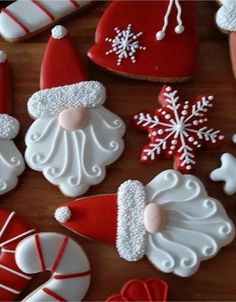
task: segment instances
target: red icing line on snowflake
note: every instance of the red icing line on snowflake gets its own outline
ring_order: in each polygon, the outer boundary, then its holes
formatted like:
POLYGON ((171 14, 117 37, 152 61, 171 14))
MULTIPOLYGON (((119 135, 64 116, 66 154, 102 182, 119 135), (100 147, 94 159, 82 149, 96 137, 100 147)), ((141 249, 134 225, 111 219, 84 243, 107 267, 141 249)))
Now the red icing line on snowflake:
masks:
POLYGON ((53 22, 55 19, 55 18, 51 12, 44 7, 46 6, 44 6, 36 0, 31 0, 33 4, 34 4, 49 17, 49 20, 50 18, 53 22))
POLYGON ((19 27, 23 29, 26 34, 29 34, 30 32, 30 31, 21 21, 17 19, 17 17, 13 15, 10 11, 5 8, 0 11, 3 13, 4 13, 14 21, 19 27))
POLYGON ((148 112, 141 112, 133 116, 133 123, 140 129, 147 130, 150 142, 142 149, 141 162, 151 163, 163 154, 164 158, 175 158, 175 168, 185 173, 190 171, 195 163, 195 151, 205 145, 210 146, 215 145, 223 140, 224 136, 220 134, 220 130, 215 130, 208 126, 207 112, 212 106, 213 96, 200 96, 192 104, 188 101, 180 102, 176 90, 172 90, 172 88, 164 86, 159 96, 159 100, 162 106, 161 108, 156 110, 153 114, 148 112))

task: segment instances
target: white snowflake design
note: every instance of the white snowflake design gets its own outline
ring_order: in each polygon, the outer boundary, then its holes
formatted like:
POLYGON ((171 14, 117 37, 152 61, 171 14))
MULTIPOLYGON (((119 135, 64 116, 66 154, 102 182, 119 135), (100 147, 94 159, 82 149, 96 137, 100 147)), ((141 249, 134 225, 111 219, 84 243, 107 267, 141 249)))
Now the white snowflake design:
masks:
POLYGON ((118 56, 117 61, 117 66, 121 65, 122 61, 126 59, 130 59, 132 63, 136 63, 136 52, 139 50, 146 50, 146 46, 141 46, 138 40, 139 37, 143 35, 143 31, 136 34, 131 31, 131 24, 129 24, 126 30, 122 30, 117 27, 114 30, 116 34, 117 35, 113 38, 106 38, 105 41, 111 43, 111 49, 105 53, 108 55, 114 53, 118 56))
POLYGON ((220 134, 220 130, 216 130, 208 127, 208 120, 206 117, 208 109, 212 107, 213 96, 197 98, 191 105, 189 101, 181 102, 180 103, 177 90, 173 91, 171 87, 164 87, 160 95, 161 99, 165 98, 164 105, 153 114, 143 112, 136 114, 133 118, 135 125, 139 128, 148 131, 150 140, 149 144, 144 147, 141 156, 141 161, 146 162, 152 162, 159 156, 163 154, 165 158, 174 157, 175 159, 175 167, 183 172, 187 172, 192 169, 193 165, 196 163, 195 158, 194 151, 204 145, 210 145, 218 143, 224 139, 224 136, 220 134))

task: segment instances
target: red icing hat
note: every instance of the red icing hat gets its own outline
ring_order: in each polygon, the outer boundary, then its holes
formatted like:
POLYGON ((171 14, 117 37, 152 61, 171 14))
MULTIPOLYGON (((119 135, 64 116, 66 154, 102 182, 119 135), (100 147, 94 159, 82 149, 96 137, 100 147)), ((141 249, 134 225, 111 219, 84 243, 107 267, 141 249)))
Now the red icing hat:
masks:
POLYGON ((157 279, 137 280, 131 280, 126 283, 125 284, 122 288, 120 292, 121 293, 114 294, 107 298, 106 300, 107 302, 118 301, 149 301, 147 302, 156 301, 165 302, 167 298, 168 286, 166 282, 162 280, 157 279))
POLYGON ((194 5, 192 1, 168 0, 170 1, 114 1, 105 12, 101 19, 96 32, 96 44, 91 47, 88 53, 89 58, 95 63, 107 69, 119 74, 130 77, 155 81, 161 81, 176 82, 185 80, 193 75, 198 54, 198 35, 196 26, 194 5))
POLYGON ((52 34, 49 40, 45 51, 43 60, 41 68, 40 87, 41 89, 45 89, 50 88, 67 85, 78 83, 82 81, 86 81, 88 78, 87 73, 79 52, 73 41, 67 31, 65 27, 59 25, 52 28, 52 34))

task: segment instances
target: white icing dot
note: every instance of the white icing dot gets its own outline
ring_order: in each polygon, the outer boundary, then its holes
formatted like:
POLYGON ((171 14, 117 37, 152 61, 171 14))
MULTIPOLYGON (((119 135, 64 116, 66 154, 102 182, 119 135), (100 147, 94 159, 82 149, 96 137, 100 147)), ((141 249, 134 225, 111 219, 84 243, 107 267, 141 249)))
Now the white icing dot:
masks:
POLYGON ((54 216, 57 221, 61 223, 65 223, 69 221, 71 217, 71 211, 69 207, 65 206, 58 208, 55 212, 54 216))
POLYGON ((158 135, 157 134, 157 131, 153 131, 152 134, 154 136, 158 135))
POLYGON ((185 110, 184 109, 181 113, 183 114, 181 115, 187 115, 187 111, 185 110))
POLYGON ((166 115, 166 111, 162 111, 162 115, 166 115))
POLYGON ((160 41, 160 40, 164 39, 165 35, 166 34, 162 31, 158 31, 156 34, 156 40, 160 41))
POLYGON ((158 132, 159 135, 161 135, 165 132, 164 131, 163 129, 159 129, 158 132))
POLYGON ((184 26, 183 25, 179 25, 175 27, 175 32, 178 34, 182 34, 184 31, 184 26))
POLYGON ((168 154, 171 155, 173 154, 173 151, 169 151, 168 154))
POLYGON ((187 165, 186 168, 188 170, 190 170, 192 168, 191 165, 187 165))
POLYGON ((171 144, 176 145, 177 145, 178 141, 177 140, 173 140, 172 139, 171 144))
POLYGON ((170 148, 170 150, 175 150, 176 148, 173 144, 170 148))
POLYGON ((54 39, 60 39, 64 38, 67 34, 67 29, 64 27, 60 25, 55 26, 51 31, 51 34, 54 39))
POLYGON ((198 141, 194 141, 193 143, 194 145, 198 145, 200 143, 198 141))
POLYGON ((135 114, 134 119, 139 119, 139 117, 140 116, 136 115, 135 114))
POLYGON ((209 101, 210 100, 213 100, 214 98, 214 96, 208 96, 209 101))
POLYGON ((219 137, 220 140, 223 140, 224 138, 223 134, 222 136, 221 134, 219 137))
POLYGON ((148 159, 147 156, 143 156, 142 159, 146 161, 148 159))
POLYGON ((170 114, 166 114, 165 117, 166 119, 170 119, 171 117, 171 115, 170 114))
POLYGON ((0 50, 0 64, 5 62, 7 58, 6 53, 4 51, 0 50))
POLYGON ((194 141, 194 137, 189 137, 188 140, 189 142, 193 142, 194 141))
POLYGON ((169 92, 173 89, 169 86, 167 86, 166 89, 167 92, 169 92))
POLYGON ((194 124, 195 126, 199 124, 200 123, 196 120, 194 120, 193 122, 193 126, 194 124))

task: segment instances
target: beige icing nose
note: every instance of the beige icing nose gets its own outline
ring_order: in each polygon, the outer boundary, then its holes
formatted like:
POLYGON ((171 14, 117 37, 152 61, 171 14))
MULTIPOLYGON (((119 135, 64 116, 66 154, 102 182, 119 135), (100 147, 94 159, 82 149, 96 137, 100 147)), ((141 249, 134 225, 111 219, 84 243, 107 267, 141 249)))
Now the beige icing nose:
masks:
POLYGON ((163 211, 159 205, 155 203, 151 203, 147 205, 144 210, 144 226, 147 232, 154 234, 155 233, 160 232, 163 226, 164 220, 164 215, 163 211))
POLYGON ((76 107, 78 108, 66 109, 59 114, 58 121, 59 125, 66 130, 70 131, 77 130, 78 130, 85 127, 88 123, 88 112, 86 108, 80 107, 76 107))

